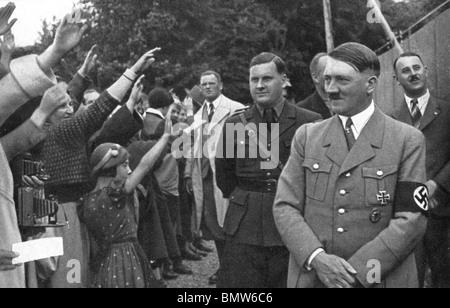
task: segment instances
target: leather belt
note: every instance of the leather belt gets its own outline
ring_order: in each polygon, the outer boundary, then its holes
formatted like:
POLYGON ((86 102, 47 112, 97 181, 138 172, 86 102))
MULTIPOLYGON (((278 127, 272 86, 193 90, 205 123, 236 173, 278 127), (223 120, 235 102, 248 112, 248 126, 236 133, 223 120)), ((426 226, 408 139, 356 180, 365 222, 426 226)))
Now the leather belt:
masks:
POLYGON ((275 194, 276 193, 278 181, 275 179, 266 180, 248 179, 239 179, 239 183, 238 187, 243 190, 254 192, 263 193, 275 194))

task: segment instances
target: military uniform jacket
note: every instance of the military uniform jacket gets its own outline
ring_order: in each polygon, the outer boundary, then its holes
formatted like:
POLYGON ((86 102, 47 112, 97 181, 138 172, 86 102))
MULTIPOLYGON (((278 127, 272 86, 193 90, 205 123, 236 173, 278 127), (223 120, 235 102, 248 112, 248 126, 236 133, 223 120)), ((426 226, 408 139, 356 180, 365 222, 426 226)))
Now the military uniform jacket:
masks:
MULTIPOLYGON (((280 168, 275 165, 272 169, 262 169, 260 164, 271 160, 263 157, 259 151, 256 156, 249 156, 250 148, 256 145, 250 141, 247 130, 245 137, 241 139, 237 136, 233 140, 233 144, 226 144, 227 136, 227 124, 237 124, 242 123, 240 116, 234 116, 228 120, 219 143, 223 148, 218 148, 218 153, 224 153, 223 158, 216 157, 216 181, 225 198, 230 198, 230 204, 225 218, 224 227, 225 233, 239 243, 269 247, 278 246, 283 246, 282 242, 274 223, 272 209, 278 179, 281 173, 280 168), (272 179, 272 183, 262 184, 261 191, 256 192, 243 188, 243 182, 259 184, 255 181, 268 181, 272 179), (245 158, 238 158, 238 145, 245 149, 245 158), (228 146, 233 146, 234 158, 225 155, 228 146)), ((279 135, 268 140, 265 144, 270 149, 272 142, 277 142, 279 146, 279 161, 285 164, 289 158, 292 140, 297 130, 301 125, 315 121, 320 120, 320 115, 285 103, 283 110, 279 118, 279 135)), ((264 121, 256 105, 243 114, 248 123, 262 139, 268 136, 259 131, 259 127, 264 121)))
MULTIPOLYGON (((435 215, 441 217, 450 217, 450 103, 440 100, 434 97, 430 97, 427 107, 421 121, 419 128, 425 136, 427 152, 426 163, 427 179, 434 181, 440 186, 435 196, 439 204, 432 212, 435 215)), ((411 114, 404 99, 397 109, 393 113, 393 118, 407 124, 412 125, 411 114)))
POLYGON ((356 277, 364 287, 418 287, 418 279, 413 250, 422 238, 426 228, 426 219, 420 211, 419 205, 426 209, 425 166, 425 138, 418 130, 392 119, 385 115, 377 108, 349 153, 341 121, 337 116, 320 123, 303 126, 295 136, 291 156, 280 178, 274 209, 275 220, 283 240, 291 253, 288 287, 323 287, 315 271, 308 272, 304 265, 315 250, 322 248, 329 254, 336 255, 346 260, 358 273, 356 277), (380 283, 369 279, 374 260, 380 264, 380 283), (418 201, 414 202, 414 193, 418 201))

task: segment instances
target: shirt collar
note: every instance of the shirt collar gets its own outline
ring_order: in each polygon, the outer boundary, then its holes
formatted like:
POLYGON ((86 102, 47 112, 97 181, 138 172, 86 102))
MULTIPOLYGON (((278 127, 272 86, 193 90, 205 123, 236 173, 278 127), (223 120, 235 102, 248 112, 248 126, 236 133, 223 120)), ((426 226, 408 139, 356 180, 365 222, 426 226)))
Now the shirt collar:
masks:
POLYGON ((152 108, 148 108, 146 111, 146 113, 148 113, 159 116, 160 117, 163 119, 165 119, 164 115, 158 110, 152 108))
MULTIPOLYGON (((359 135, 362 131, 368 122, 375 111, 375 105, 373 101, 372 102, 369 107, 360 113, 356 115, 351 117, 355 129, 358 134, 359 135)), ((338 115, 341 120, 344 127, 349 117, 338 115)))
MULTIPOLYGON (((275 111, 276 115, 278 119, 280 118, 284 108, 286 101, 284 100, 280 103, 274 107, 273 108, 275 111)), ((256 106, 261 115, 261 117, 264 117, 264 111, 265 109, 256 104, 256 106)))
MULTIPOLYGON (((418 105, 420 110, 423 110, 424 108, 428 103, 431 96, 430 92, 428 89, 426 93, 422 97, 418 98, 418 105)), ((405 100, 407 104, 409 110, 412 110, 411 101, 415 99, 408 97, 405 93, 405 100)))
MULTIPOLYGON (((213 105, 215 110, 218 108, 221 101, 223 95, 221 94, 217 99, 212 102, 213 105)), ((212 104, 207 101, 205 101, 207 107, 210 108, 210 105, 210 104, 212 104)))

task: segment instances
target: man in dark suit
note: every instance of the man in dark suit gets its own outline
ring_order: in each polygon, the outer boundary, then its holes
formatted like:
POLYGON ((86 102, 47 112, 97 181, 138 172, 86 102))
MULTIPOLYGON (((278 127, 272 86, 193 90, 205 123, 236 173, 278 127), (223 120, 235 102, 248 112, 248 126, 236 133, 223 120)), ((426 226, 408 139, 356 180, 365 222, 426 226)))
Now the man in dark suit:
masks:
POLYGON ((431 95, 427 85, 428 71, 420 56, 414 53, 405 53, 398 58, 394 65, 396 81, 404 89, 405 95, 401 103, 393 113, 393 118, 416 127, 425 135, 427 151, 426 162, 427 181, 430 197, 431 212, 428 223, 428 228, 425 238, 425 249, 428 262, 432 272, 433 287, 450 287, 450 179, 450 104, 431 95))
POLYGON ((225 218, 224 231, 227 237, 218 284, 219 288, 272 288, 286 287, 289 252, 283 244, 275 226, 272 210, 279 175, 289 156, 292 139, 297 130, 301 125, 321 119, 319 115, 287 103, 283 96, 283 86, 287 81, 285 64, 282 59, 272 53, 263 53, 253 59, 250 66, 250 89, 255 104, 245 113, 231 117, 224 128, 217 152, 224 155, 216 157, 216 176, 217 184, 223 194, 230 202, 225 218), (236 129, 240 137, 231 138, 236 129), (258 137, 263 146, 254 141, 258 137), (227 137, 234 139, 230 143, 227 137), (275 158, 279 153, 279 161, 275 158))
POLYGON ((326 53, 318 53, 313 59, 310 65, 310 70, 312 79, 314 83, 316 90, 313 94, 304 100, 297 104, 298 107, 306 109, 320 114, 323 119, 327 119, 333 116, 329 106, 327 94, 325 90, 325 82, 323 74, 327 63, 327 58, 328 58, 326 53))
POLYGON ((425 184, 425 152, 424 137, 418 130, 392 119, 381 112, 376 106, 372 98, 380 75, 380 63, 375 53, 365 46, 355 43, 347 43, 331 51, 325 72, 326 87, 331 103, 332 109, 337 115, 323 122, 304 125, 297 132, 292 145, 291 156, 280 178, 274 208, 275 221, 282 238, 292 255, 289 268, 289 287, 305 288, 318 287, 346 288, 361 287, 418 287, 419 283, 413 250, 421 240, 426 230, 427 191, 425 184))

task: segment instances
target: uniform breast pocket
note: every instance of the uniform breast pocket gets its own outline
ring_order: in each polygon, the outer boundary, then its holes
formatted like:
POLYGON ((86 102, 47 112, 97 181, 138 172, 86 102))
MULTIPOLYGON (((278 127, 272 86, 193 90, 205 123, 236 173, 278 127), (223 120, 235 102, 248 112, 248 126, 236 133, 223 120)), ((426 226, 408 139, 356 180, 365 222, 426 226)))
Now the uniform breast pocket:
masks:
POLYGON ((240 139, 237 143, 236 153, 236 165, 240 172, 245 173, 253 173, 256 168, 256 164, 258 163, 258 149, 256 144, 248 138, 247 137, 245 141, 240 139))
POLYGON ((398 165, 387 165, 389 166, 369 167, 363 167, 362 170, 365 188, 365 198, 366 206, 384 206, 393 204, 397 179, 398 165))
POLYGON ((306 184, 306 193, 307 197, 311 198, 318 201, 324 201, 328 187, 329 178, 332 167, 332 163, 320 161, 316 159, 309 158, 305 158, 303 165, 304 170, 305 168, 306 184))

